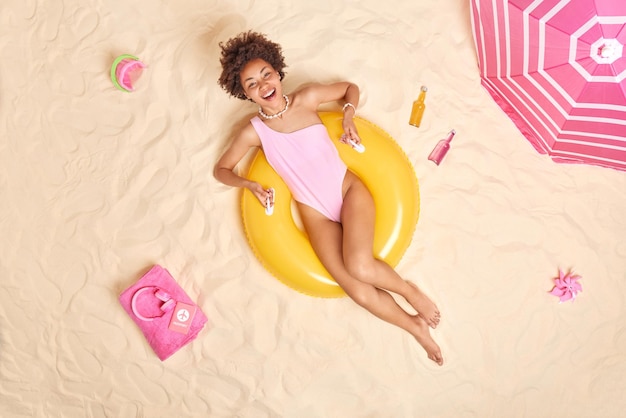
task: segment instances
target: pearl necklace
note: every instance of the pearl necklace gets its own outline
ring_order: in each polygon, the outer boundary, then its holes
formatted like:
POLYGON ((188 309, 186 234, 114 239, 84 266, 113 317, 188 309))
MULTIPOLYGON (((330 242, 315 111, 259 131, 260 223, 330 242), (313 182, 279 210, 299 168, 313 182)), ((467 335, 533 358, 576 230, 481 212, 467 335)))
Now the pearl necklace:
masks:
POLYGON ((285 100, 285 108, 273 115, 268 115, 264 113, 261 107, 259 107, 258 113, 263 117, 266 119, 273 119, 281 116, 288 110, 290 102, 288 96, 286 95, 282 95, 285 100))

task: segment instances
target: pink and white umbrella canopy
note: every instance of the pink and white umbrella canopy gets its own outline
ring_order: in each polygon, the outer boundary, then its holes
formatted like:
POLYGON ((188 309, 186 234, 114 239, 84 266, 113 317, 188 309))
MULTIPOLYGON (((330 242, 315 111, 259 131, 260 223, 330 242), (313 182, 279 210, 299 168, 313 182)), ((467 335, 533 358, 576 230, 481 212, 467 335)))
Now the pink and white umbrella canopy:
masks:
POLYGON ((535 148, 558 162, 585 163, 626 170, 626 0, 471 0, 471 15, 482 84, 535 148))

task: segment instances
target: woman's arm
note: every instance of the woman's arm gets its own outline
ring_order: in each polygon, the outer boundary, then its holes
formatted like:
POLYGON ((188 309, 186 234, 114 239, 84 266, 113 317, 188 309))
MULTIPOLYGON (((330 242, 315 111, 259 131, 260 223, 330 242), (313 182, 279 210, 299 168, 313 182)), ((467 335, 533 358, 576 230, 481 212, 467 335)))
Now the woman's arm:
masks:
POLYGON ((361 141, 352 117, 356 114, 356 108, 358 107, 360 91, 357 85, 350 82, 344 96, 345 104, 343 107, 344 118, 342 124, 345 135, 341 140, 345 142, 351 140, 358 145, 361 141), (348 105, 349 102, 352 106, 348 105))
POLYGON ((309 98, 311 105, 315 110, 320 104, 335 101, 343 101, 344 103, 349 103, 353 106, 344 105, 343 110, 344 114, 343 125, 345 136, 342 136, 341 141, 346 142, 352 139, 356 144, 360 143, 360 139, 355 125, 353 121, 353 117, 358 107, 360 92, 357 84, 345 81, 325 85, 321 84, 317 84, 307 87, 307 92, 305 93, 309 98))
POLYGON ((309 101, 314 108, 317 108, 320 104, 329 102, 342 100, 355 106, 358 107, 359 99, 359 89, 356 84, 345 81, 328 84, 315 84, 307 86, 303 91, 307 97, 307 101, 309 101))
POLYGON ((261 145, 258 137, 252 126, 248 125, 235 137, 229 147, 215 165, 213 173, 215 178, 219 181, 229 186, 238 187, 246 187, 264 204, 269 195, 269 191, 264 189, 259 183, 251 181, 245 178, 240 176, 233 171, 235 167, 252 147, 257 147, 261 145))

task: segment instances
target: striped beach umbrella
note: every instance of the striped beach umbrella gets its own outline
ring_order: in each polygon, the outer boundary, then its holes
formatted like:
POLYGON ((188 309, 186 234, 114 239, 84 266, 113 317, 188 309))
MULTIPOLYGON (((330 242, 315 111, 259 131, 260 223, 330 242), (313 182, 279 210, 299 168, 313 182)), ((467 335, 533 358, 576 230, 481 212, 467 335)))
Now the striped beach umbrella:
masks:
POLYGON ((538 152, 549 155, 556 162, 585 163, 626 170, 626 0, 471 0, 471 18, 482 84, 538 152))

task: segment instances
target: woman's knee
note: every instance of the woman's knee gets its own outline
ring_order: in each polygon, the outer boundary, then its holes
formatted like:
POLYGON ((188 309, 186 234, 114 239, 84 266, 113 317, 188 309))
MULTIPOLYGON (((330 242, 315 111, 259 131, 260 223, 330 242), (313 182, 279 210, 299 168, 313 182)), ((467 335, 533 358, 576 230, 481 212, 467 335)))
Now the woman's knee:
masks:
POLYGON ((366 283, 372 283, 375 278, 375 261, 373 257, 351 256, 346 256, 344 261, 347 270, 351 276, 360 281, 366 283))
POLYGON ((350 298, 359 305, 365 308, 372 305, 376 301, 373 299, 377 296, 376 294, 376 290, 373 286, 362 284, 349 289, 344 289, 350 298))

